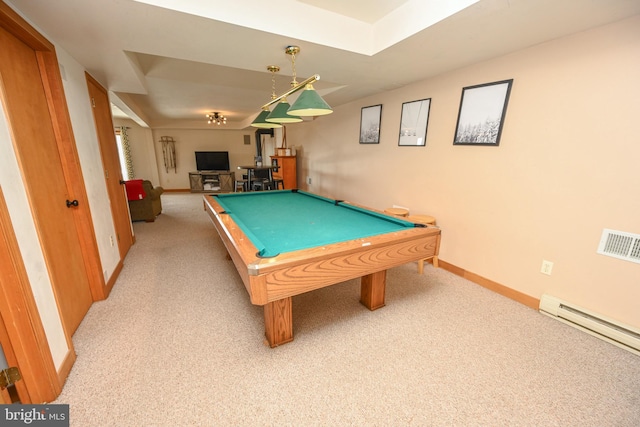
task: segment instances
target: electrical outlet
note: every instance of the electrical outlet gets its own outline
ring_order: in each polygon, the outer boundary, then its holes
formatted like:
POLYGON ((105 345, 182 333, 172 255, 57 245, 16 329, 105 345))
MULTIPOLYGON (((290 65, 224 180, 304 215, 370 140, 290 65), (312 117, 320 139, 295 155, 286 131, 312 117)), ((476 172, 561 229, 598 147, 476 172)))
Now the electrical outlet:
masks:
POLYGON ((545 260, 544 261, 543 259, 541 268, 540 272, 547 275, 551 275, 553 266, 553 262, 545 260))
POLYGON ((307 184, 310 185, 312 184, 312 180, 311 177, 307 177, 307 184))
POLYGON ((113 248, 114 244, 114 240, 113 236, 109 236, 110 244, 113 248))

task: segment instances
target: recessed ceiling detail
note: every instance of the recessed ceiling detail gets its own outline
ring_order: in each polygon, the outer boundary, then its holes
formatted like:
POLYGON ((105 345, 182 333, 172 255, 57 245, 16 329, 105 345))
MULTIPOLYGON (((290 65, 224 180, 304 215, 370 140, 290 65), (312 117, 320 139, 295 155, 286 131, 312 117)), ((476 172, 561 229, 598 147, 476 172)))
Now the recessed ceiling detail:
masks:
POLYGON ((409 0, 351 0, 347 1, 341 0, 297 0, 300 2, 341 15, 343 15, 369 24, 373 24, 381 19, 393 11, 404 5, 409 0))
MULTIPOLYGON (((155 128, 211 128, 203 118, 209 112, 223 112, 228 119, 226 129, 247 129, 271 93, 271 73, 265 68, 267 64, 281 67, 276 79, 279 94, 288 87, 292 76, 289 57, 283 51, 289 44, 301 47, 296 59, 297 74, 306 78, 318 73, 322 79, 314 83, 315 90, 333 108, 398 88, 458 69, 569 35, 640 14, 640 1, 618 0, 593 0, 584 8, 585 0, 280 0, 274 3, 261 0, 226 1, 218 0, 131 0, 105 1, 59 0, 9 0, 6 4, 25 17, 55 44, 58 57, 70 74, 77 63, 108 89, 117 115, 126 115, 140 125, 155 128), (221 39, 225 43, 210 43, 221 39)), ((296 93, 286 98, 293 105, 300 94, 296 93)))
POLYGON ((294 38, 366 55, 372 55, 417 33, 480 1, 478 0, 370 0, 352 0, 348 1, 332 0, 287 0, 287 7, 282 7, 283 1, 276 8, 272 3, 261 0, 245 0, 241 2, 235 2, 211 0, 204 2, 200 0, 134 0, 134 1, 193 15, 294 38), (301 25, 303 18, 305 23, 301 25))

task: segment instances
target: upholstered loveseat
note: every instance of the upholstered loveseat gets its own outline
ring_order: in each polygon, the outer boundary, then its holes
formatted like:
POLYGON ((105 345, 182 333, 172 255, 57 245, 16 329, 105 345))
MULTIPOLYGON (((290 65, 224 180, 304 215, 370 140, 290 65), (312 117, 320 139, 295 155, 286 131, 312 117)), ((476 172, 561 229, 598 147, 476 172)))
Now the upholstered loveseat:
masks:
POLYGON ((153 222, 158 215, 162 212, 161 195, 164 191, 160 186, 154 188, 152 183, 147 180, 131 180, 126 182, 127 197, 132 221, 140 221, 153 222))

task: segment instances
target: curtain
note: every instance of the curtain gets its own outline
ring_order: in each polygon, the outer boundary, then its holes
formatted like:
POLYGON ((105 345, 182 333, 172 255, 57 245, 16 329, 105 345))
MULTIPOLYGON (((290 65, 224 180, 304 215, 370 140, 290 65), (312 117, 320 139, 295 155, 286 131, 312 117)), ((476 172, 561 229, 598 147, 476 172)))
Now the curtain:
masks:
POLYGON ((124 163, 123 171, 126 171, 126 175, 123 180, 129 180, 135 177, 134 173, 132 160, 130 150, 130 146, 129 139, 126 127, 122 126, 117 128, 117 133, 119 133, 121 140, 121 149, 122 159, 124 163))

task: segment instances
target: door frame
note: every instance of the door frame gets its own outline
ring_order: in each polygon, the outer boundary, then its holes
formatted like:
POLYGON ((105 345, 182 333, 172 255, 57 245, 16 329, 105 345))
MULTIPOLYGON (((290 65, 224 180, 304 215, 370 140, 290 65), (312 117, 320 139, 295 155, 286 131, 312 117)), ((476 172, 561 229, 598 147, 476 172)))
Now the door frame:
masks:
MULTIPOLYGON (((53 401, 60 393, 68 372, 64 373, 64 379, 56 370, 46 336, 32 291, 1 187, 0 188, 0 316, 1 328, 6 329, 6 335, 0 333, 0 338, 8 363, 17 364, 23 379, 15 384, 22 403, 40 403, 53 401)), ((70 347, 65 363, 69 371, 76 357, 72 347, 70 347)))
POLYGON ((57 146, 59 151, 66 184, 69 191, 78 200, 80 209, 74 209, 74 217, 90 285, 91 293, 94 301, 103 300, 108 296, 99 253, 84 180, 81 168, 61 77, 55 46, 8 6, 0 0, 0 24, 3 28, 35 51, 40 70, 43 86, 49 109, 57 146))
MULTIPOLYGON (((0 276, 9 280, 0 280, 0 318, 7 331, 7 338, 3 339, 3 347, 11 347, 15 354, 30 401, 21 403, 38 403, 51 402, 58 396, 76 358, 71 338, 65 329, 68 352, 66 358, 56 370, 43 326, 33 295, 24 264, 3 196, 0 201, 0 249, 4 250, 0 265, 0 276)), ((83 260, 93 301, 102 300, 108 296, 110 288, 105 285, 94 227, 70 118, 54 45, 42 35, 4 2, 0 0, 0 27, 34 50, 38 64, 59 154, 68 191, 78 200, 80 209, 74 209, 74 220, 83 256, 83 260)))
MULTIPOLYGON (((104 173, 104 177, 110 202, 111 212, 116 233, 118 247, 121 259, 120 267, 129 250, 135 242, 126 193, 121 168, 109 99, 108 92, 95 78, 85 71, 85 78, 91 104, 104 173), (100 98, 95 96, 99 92, 100 98)), ((111 291, 113 283, 107 285, 111 291)))

